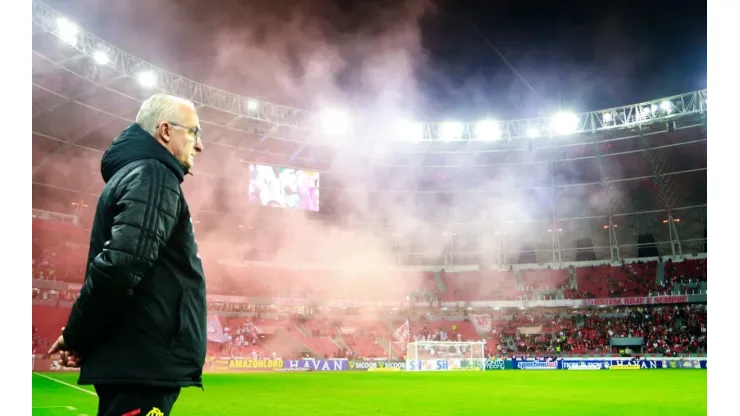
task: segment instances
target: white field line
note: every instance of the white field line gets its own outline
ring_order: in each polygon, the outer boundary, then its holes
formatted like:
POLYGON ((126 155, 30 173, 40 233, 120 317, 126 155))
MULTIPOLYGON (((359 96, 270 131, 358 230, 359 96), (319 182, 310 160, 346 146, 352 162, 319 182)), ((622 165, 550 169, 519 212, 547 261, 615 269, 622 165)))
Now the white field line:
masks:
POLYGON ((94 392, 77 386, 57 379, 52 377, 47 376, 39 373, 33 372, 33 374, 46 379, 54 381, 58 383, 74 389, 90 395, 96 396, 98 395, 94 392))
POLYGON ((35 406, 31 408, 34 409, 46 409, 61 408, 65 408, 71 411, 77 410, 75 407, 71 406, 35 406))

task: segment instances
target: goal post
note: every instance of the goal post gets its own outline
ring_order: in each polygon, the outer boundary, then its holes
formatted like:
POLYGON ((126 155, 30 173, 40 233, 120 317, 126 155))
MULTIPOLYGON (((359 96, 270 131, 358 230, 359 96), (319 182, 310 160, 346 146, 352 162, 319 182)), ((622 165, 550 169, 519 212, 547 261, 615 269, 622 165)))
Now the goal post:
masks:
POLYGON ((460 371, 469 370, 476 371, 485 369, 485 345, 484 341, 469 341, 465 342, 445 341, 417 341, 407 344, 406 370, 411 371, 460 371))

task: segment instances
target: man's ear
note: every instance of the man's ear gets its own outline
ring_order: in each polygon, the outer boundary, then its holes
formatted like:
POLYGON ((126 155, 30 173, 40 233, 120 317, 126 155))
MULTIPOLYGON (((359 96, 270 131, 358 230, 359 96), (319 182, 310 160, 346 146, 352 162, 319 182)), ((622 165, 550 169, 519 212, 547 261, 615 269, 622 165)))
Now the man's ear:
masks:
POLYGON ((170 133, 171 125, 170 127, 169 123, 162 121, 164 122, 160 122, 158 129, 160 138, 164 143, 169 144, 171 140, 170 133))

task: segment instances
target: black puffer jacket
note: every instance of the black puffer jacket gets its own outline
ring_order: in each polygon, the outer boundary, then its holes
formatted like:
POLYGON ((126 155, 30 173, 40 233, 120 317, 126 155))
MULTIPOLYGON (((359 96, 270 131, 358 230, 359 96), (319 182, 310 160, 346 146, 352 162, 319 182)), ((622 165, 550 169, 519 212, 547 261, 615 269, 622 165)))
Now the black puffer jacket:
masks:
POLYGON ((189 210, 180 186, 187 172, 177 159, 136 123, 123 131, 103 155, 101 169, 106 184, 99 199, 92 228, 87 270, 80 296, 74 305, 63 334, 67 345, 81 354, 82 362, 79 384, 97 384, 112 383, 175 387, 202 386, 201 378, 206 352, 206 302, 204 273, 198 253, 189 210))

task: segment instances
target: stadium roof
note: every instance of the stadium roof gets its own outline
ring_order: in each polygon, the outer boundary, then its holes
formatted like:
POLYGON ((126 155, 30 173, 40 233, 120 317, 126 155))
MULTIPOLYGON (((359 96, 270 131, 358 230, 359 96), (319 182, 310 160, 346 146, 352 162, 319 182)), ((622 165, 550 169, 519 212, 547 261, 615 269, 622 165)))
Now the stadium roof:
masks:
MULTIPOLYGON (((206 149, 191 180, 185 181, 185 192, 204 192, 192 208, 201 221, 223 221, 222 212, 246 213, 246 163, 263 163, 322 171, 322 215, 315 219, 386 230, 417 260, 424 258, 424 246, 431 240, 440 240, 454 262, 522 262, 522 253, 531 253, 535 262, 613 257, 616 241, 622 257, 636 257, 638 244, 653 244, 639 235, 653 235, 661 254, 706 252, 706 90, 610 109, 574 114, 565 112, 548 119, 425 123, 371 120, 339 111, 315 114, 222 91, 157 68, 84 31, 40 1, 33 1, 33 208, 79 215, 94 204, 102 183, 99 173, 99 156, 123 127, 132 122, 143 99, 155 92, 169 92, 195 101, 204 128, 206 149), (347 132, 339 131, 340 140, 321 127, 326 116, 333 127, 346 121, 347 132), (393 207, 405 207, 402 222, 393 207)), ((233 221, 247 222, 237 213, 233 221)))

